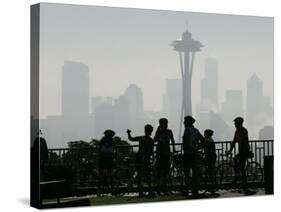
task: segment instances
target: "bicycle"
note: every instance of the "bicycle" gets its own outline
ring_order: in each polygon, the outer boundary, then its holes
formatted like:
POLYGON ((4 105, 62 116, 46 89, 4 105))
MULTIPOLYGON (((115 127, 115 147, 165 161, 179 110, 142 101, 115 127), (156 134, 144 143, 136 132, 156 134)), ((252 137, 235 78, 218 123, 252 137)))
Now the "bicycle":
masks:
POLYGON ((183 155, 181 153, 177 152, 171 156, 171 163, 169 175, 169 179, 172 184, 176 186, 183 186, 184 184, 184 176, 183 159, 183 155))
MULTIPOLYGON (((217 191, 217 182, 215 173, 217 172, 216 167, 214 167, 213 174, 208 172, 210 172, 210 171, 203 153, 199 152, 198 152, 197 156, 198 177, 197 179, 198 183, 198 187, 201 195, 202 194, 206 194, 204 193, 209 192, 213 193, 217 191)), ((183 154, 178 153, 174 155, 173 154, 172 160, 171 171, 170 171, 172 179, 173 184, 180 187, 181 189, 179 190, 184 190, 186 176, 185 175, 184 161, 183 154)), ((189 175, 187 181, 191 182, 191 178, 189 175)), ((193 174, 192 171, 191 169, 191 174, 193 174)))
POLYGON ((216 166, 212 167, 209 167, 210 164, 208 164, 208 159, 204 153, 200 153, 199 151, 198 163, 199 173, 199 189, 201 192, 201 194, 205 194, 207 192, 214 194, 218 189, 218 183, 216 175, 217 171, 217 167, 216 166))
MULTIPOLYGON (((217 168, 216 177, 218 179, 218 183, 221 185, 235 187, 233 188, 240 187, 238 186, 242 183, 241 180, 241 176, 236 176, 237 174, 235 171, 235 165, 234 158, 232 154, 220 154, 221 158, 222 156, 222 160, 220 163, 217 168), (234 178, 238 178, 240 180, 235 181, 234 178)), ((246 182, 249 183, 259 183, 263 182, 263 170, 258 162, 254 161, 250 161, 247 158, 245 167, 246 177, 246 182)))
POLYGON ((114 183, 116 191, 115 194, 117 196, 124 196, 125 194, 129 194, 136 186, 136 181, 137 173, 135 170, 134 159, 135 161, 134 157, 124 157, 122 160, 122 164, 115 169, 114 178, 114 183))

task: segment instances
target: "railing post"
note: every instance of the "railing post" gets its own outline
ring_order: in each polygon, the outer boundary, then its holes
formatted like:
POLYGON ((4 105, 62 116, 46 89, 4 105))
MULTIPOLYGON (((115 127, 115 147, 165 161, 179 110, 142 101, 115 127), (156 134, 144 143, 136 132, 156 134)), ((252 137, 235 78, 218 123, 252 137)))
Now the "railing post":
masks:
POLYGON ((268 194, 273 194, 274 192, 274 179, 273 162, 273 156, 265 156, 264 159, 264 171, 265 187, 265 193, 268 194))

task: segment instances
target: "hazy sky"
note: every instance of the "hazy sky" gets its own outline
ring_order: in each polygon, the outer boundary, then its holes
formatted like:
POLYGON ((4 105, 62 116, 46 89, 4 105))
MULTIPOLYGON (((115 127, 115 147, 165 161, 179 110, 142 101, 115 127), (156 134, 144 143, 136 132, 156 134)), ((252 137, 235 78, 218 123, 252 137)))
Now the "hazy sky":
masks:
POLYGON ((219 62, 219 102, 224 101, 226 89, 243 89, 243 94, 246 94, 246 81, 255 71, 264 83, 264 94, 273 97, 273 18, 226 15, 165 11, 85 6, 50 4, 41 4, 40 47, 40 111, 41 117, 52 115, 60 115, 61 109, 61 77, 62 67, 65 60, 70 60, 88 64, 90 69, 90 96, 110 96, 117 97, 123 94, 130 83, 134 83, 141 87, 143 92, 145 110, 151 110, 158 111, 162 110, 162 99, 165 88, 165 79, 180 77, 180 71, 178 55, 169 44, 174 40, 180 37, 188 22, 189 31, 193 34, 193 38, 202 42, 205 46, 202 51, 196 54, 193 79, 193 107, 199 102, 201 94, 201 81, 204 75, 204 62, 207 57, 216 57, 219 62))

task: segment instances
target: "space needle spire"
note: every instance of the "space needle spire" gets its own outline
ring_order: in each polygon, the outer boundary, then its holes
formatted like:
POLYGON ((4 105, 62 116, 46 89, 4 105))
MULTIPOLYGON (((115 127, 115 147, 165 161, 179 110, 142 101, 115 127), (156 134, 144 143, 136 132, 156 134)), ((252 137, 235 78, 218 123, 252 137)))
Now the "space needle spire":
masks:
POLYGON ((180 121, 179 138, 181 137, 182 133, 183 118, 188 115, 192 116, 192 101, 191 96, 192 92, 191 91, 193 68, 194 63, 195 53, 200 51, 200 48, 203 47, 202 43, 193 39, 191 34, 188 30, 188 24, 186 21, 186 31, 182 33, 182 34, 181 38, 173 41, 170 45, 173 46, 173 50, 178 52, 179 56, 180 66, 182 81, 182 99, 181 116, 180 121))

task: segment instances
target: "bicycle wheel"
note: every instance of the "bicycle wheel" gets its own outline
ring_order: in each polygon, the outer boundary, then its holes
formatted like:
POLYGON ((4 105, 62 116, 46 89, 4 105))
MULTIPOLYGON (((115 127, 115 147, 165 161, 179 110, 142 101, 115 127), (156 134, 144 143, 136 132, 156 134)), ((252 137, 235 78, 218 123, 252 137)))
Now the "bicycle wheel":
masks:
POLYGON ((235 171, 234 166, 230 163, 221 163, 217 168, 217 170, 215 176, 217 178, 215 178, 218 185, 223 186, 229 184, 231 184, 233 182, 235 175, 235 171))
POLYGON ((260 164, 256 162, 252 161, 254 162, 249 162, 246 167, 246 170, 247 182, 252 183, 262 183, 263 181, 263 169, 262 169, 260 164))
POLYGON ((170 171, 170 176, 171 180, 170 178, 172 184, 176 186, 178 185, 181 186, 184 184, 184 173, 181 167, 175 166, 171 168, 170 171))
POLYGON ((171 162, 172 160, 170 171, 170 176, 171 184, 174 186, 178 186, 182 187, 184 184, 184 178, 183 161, 183 156, 180 154, 178 154, 173 156, 171 162))

